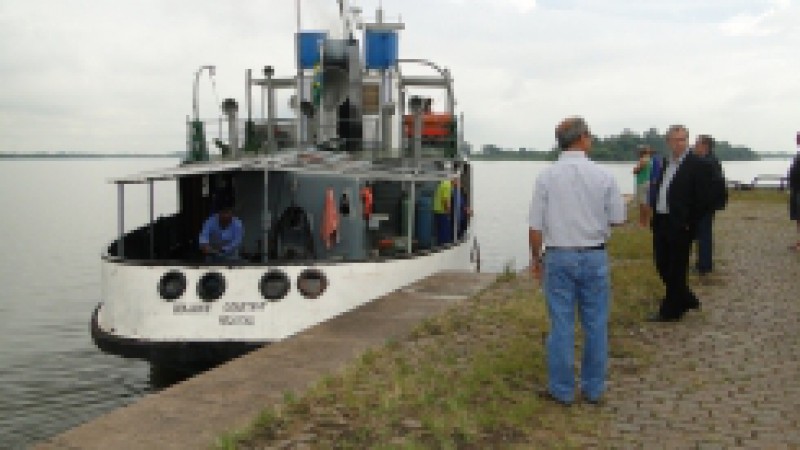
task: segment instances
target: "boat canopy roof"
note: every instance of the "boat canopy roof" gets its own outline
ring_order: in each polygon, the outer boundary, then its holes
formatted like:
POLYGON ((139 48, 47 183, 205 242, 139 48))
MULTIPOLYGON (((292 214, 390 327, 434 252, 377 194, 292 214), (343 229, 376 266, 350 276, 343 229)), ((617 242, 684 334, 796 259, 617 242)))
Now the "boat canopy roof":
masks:
POLYGON ((108 183, 121 184, 141 184, 156 181, 174 180, 183 177, 203 175, 227 172, 275 170, 289 172, 306 172, 322 176, 346 176, 377 180, 414 181, 435 181, 454 176, 458 171, 455 166, 443 164, 438 166, 432 164, 428 167, 408 167, 400 159, 382 162, 350 159, 347 154, 316 151, 306 152, 293 151, 277 155, 195 163, 184 163, 175 167, 145 171, 130 175, 109 179, 108 183))

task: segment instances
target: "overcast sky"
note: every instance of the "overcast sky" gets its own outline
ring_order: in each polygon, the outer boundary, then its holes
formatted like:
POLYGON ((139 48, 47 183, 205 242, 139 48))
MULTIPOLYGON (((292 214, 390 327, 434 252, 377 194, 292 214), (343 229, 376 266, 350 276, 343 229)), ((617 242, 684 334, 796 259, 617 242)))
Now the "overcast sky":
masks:
MULTIPOLYGON (((400 44, 401 58, 428 58, 452 69, 459 109, 466 115, 466 138, 478 146, 491 142, 505 147, 552 148, 554 124, 567 115, 583 115, 597 136, 616 135, 626 128, 638 133, 654 127, 661 131, 674 122, 687 125, 692 135, 704 133, 760 151, 793 151, 800 120, 800 6, 796 0, 383 0, 388 16, 401 16, 406 25, 400 44)), ((191 113, 192 74, 202 64, 216 64, 218 96, 244 99, 244 69, 274 65, 278 75, 293 75, 293 35, 296 25, 294 0, 0 0, 0 151, 116 151, 171 152, 185 149, 185 117, 191 113)), ((336 0, 303 0, 303 22, 309 28, 319 28, 336 16, 336 0)), ((216 117, 211 86, 207 79, 201 85, 202 117, 216 117)), ((378 0, 357 1, 368 17, 373 17, 378 0)))

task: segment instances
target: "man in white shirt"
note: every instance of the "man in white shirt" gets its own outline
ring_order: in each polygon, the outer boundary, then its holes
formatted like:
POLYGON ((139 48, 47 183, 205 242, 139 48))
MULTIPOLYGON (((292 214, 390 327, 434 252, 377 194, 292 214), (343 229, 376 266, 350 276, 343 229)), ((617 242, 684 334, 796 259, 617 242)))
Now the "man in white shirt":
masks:
POLYGON ((574 366, 574 327, 575 307, 579 311, 584 337, 581 377, 581 393, 589 403, 598 403, 604 393, 608 356, 608 339, 607 334, 610 292, 609 267, 605 244, 610 235, 610 226, 625 223, 625 206, 618 187, 612 175, 587 157, 592 145, 592 138, 586 122, 581 117, 572 117, 561 122, 556 129, 556 138, 562 152, 557 162, 540 173, 536 181, 530 206, 529 225, 529 240, 532 256, 531 266, 534 277, 542 279, 550 320, 550 332, 547 339, 548 387, 543 396, 569 406, 574 401, 575 391, 574 366))

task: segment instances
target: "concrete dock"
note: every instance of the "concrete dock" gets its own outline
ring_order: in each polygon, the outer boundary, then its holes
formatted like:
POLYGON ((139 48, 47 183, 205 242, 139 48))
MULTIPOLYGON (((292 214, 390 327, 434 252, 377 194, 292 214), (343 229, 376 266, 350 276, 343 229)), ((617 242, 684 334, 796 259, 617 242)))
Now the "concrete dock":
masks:
POLYGON ((44 450, 91 449, 189 449, 208 448, 220 434, 246 427, 267 406, 282 403, 287 392, 301 393, 325 376, 341 370, 365 351, 406 335, 425 319, 439 314, 455 303, 465 301, 490 285, 497 275, 454 272, 437 274, 310 329, 284 341, 270 345, 167 389, 147 396, 136 403, 112 412, 52 438, 33 448, 44 450))

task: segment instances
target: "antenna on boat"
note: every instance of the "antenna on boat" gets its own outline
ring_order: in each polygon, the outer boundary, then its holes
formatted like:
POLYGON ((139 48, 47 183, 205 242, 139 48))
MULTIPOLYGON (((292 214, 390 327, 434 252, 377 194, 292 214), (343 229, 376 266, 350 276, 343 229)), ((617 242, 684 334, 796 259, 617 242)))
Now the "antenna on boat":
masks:
POLYGON ((297 28, 297 32, 300 33, 301 29, 301 0, 296 0, 296 16, 297 28))

